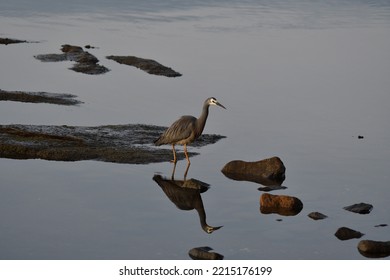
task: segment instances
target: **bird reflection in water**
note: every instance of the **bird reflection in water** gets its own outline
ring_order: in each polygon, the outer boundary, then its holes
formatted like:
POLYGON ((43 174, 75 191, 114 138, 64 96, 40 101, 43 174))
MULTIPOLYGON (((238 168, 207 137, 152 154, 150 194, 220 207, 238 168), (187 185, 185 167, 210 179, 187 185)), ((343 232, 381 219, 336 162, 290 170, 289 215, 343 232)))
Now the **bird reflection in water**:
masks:
POLYGON ((206 219, 206 214, 201 196, 201 192, 202 193, 208 190, 209 185, 203 182, 194 179, 186 180, 175 180, 163 178, 161 175, 154 175, 153 180, 160 186, 163 191, 167 196, 176 206, 178 208, 182 210, 191 210, 195 209, 198 213, 200 221, 201 226, 204 231, 209 234, 221 228, 223 226, 214 227, 207 224, 206 219))

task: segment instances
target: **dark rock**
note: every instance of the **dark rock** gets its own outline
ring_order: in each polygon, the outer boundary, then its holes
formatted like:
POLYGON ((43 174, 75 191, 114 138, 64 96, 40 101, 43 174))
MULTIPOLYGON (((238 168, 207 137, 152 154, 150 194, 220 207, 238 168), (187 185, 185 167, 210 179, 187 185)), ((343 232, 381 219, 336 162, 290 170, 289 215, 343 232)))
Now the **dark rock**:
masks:
POLYGON ((228 163, 223 167, 222 172, 225 176, 231 179, 240 181, 244 180, 259 183, 266 186, 280 186, 285 178, 285 167, 283 163, 278 156, 266 159, 255 162, 247 162, 239 160, 235 160, 228 163))
POLYGON ((308 214, 308 218, 309 217, 314 220, 319 220, 327 218, 327 216, 319 212, 312 212, 308 214))
POLYGON ((341 227, 336 231, 335 236, 340 240, 347 240, 355 238, 357 238, 357 239, 363 236, 364 234, 360 232, 356 231, 346 227, 341 227))
POLYGON ((86 74, 94 75, 99 74, 103 74, 109 71, 106 67, 98 64, 99 60, 93 55, 88 52, 84 51, 82 47, 67 44, 62 45, 61 50, 64 54, 44 54, 33 56, 37 59, 43 62, 55 62, 68 60, 69 61, 75 61, 76 63, 70 69, 74 71, 86 74))
MULTIPOLYGON (((32 159, 36 158, 49 160, 66 161, 93 160, 121 163, 146 164, 147 163, 169 161, 172 157, 172 153, 171 149, 154 148, 153 141, 167 128, 155 126, 137 124, 135 125, 117 125, 93 127, 51 126, 17 125, 0 125, 0 157, 18 159, 32 159)), ((204 134, 201 142, 195 141, 192 146, 202 146, 213 143, 224 137, 216 135, 210 135, 204 134)), ((183 159, 185 154, 179 153, 178 158, 183 159)), ((191 157, 197 153, 189 153, 191 157)))
POLYGON ((112 55, 105 58, 110 59, 122 64, 133 66, 142 70, 150 74, 156 75, 160 75, 168 77, 177 77, 182 76, 181 74, 177 72, 172 69, 161 64, 154 60, 141 58, 134 56, 116 56, 112 55))
POLYGON ((377 224, 379 225, 375 225, 375 227, 386 227, 389 225, 387 224, 377 224))
POLYGON ((0 89, 0 101, 11 101, 31 103, 48 103, 60 105, 76 105, 82 103, 82 102, 75 99, 76 95, 66 94, 59 94, 43 92, 33 92, 11 91, 5 91, 0 89))
POLYGON ((366 240, 361 240, 358 244, 357 248, 360 253, 364 256, 370 258, 382 258, 390 256, 390 241, 384 242, 380 241, 366 240))
POLYGON ((358 135, 358 139, 364 139, 364 136, 360 135, 358 135))
POLYGON ((6 45, 11 44, 23 43, 27 43, 27 41, 23 40, 14 39, 8 38, 0 38, 0 44, 6 45))
POLYGON ((189 255, 192 259, 197 260, 223 260, 224 258, 224 256, 218 253, 214 252, 209 252, 214 249, 211 248, 206 246, 207 247, 200 247, 194 248, 189 251, 189 255))
POLYGON ((370 204, 364 203, 357 203, 359 204, 355 204, 348 206, 344 207, 343 209, 356 213, 363 214, 369 214, 373 208, 374 207, 370 204))
POLYGON ((303 204, 301 200, 297 198, 292 196, 282 195, 272 195, 267 193, 263 193, 260 198, 260 213, 267 214, 274 213, 285 216, 292 216, 296 215, 301 212, 303 208, 303 204))

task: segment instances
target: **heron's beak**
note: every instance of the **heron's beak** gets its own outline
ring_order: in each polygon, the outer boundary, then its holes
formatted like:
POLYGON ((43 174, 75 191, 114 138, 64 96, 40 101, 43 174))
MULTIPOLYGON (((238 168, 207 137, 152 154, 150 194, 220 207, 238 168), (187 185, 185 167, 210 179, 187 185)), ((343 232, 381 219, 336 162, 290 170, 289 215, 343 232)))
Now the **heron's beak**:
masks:
POLYGON ((225 109, 227 108, 225 107, 220 103, 217 101, 216 104, 217 105, 225 109))

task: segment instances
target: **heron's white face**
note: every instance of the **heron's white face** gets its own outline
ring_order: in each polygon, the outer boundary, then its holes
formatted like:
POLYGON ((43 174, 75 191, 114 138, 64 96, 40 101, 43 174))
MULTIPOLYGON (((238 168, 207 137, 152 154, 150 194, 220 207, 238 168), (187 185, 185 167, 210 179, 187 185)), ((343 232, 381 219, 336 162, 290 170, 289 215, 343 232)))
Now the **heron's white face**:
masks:
POLYGON ((222 104, 218 102, 216 98, 212 97, 208 99, 208 104, 210 105, 214 105, 219 106, 225 109, 226 109, 222 104))
POLYGON ((217 105, 218 103, 218 101, 214 98, 210 98, 209 103, 211 105, 217 105))

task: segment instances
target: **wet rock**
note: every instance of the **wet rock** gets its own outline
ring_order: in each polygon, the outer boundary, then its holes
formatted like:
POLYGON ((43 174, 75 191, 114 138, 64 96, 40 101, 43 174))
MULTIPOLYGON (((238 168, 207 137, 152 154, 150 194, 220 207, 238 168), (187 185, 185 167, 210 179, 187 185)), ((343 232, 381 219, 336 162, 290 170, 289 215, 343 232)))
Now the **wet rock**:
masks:
POLYGON ((387 224, 377 224, 379 225, 375 225, 375 227, 386 227, 389 225, 387 224))
POLYGON ((309 217, 314 220, 319 220, 327 218, 327 216, 319 212, 312 212, 308 214, 308 218, 309 217))
POLYGON ((363 214, 369 214, 373 208, 374 207, 370 204, 364 203, 357 203, 359 204, 355 204, 348 206, 344 207, 343 209, 356 213, 363 214))
POLYGON ((228 163, 223 167, 222 172, 225 176, 231 179, 241 181, 250 181, 254 182, 259 183, 266 186, 280 186, 285 178, 285 167, 283 163, 279 157, 274 157, 266 159, 255 162, 247 162, 240 160, 235 160, 228 163))
POLYGON ((207 247, 198 247, 190 250, 189 253, 188 253, 191 258, 195 260, 223 260, 224 258, 224 256, 218 253, 214 252, 209 252, 214 249, 207 247))
POLYGON ((362 237, 364 234, 360 232, 354 230, 346 227, 341 227, 336 231, 335 236, 340 240, 347 240, 357 238, 357 239, 362 237))
POLYGON ((95 56, 88 52, 84 51, 82 47, 66 44, 62 46, 61 51, 64 53, 60 54, 42 54, 34 56, 37 59, 43 62, 75 61, 76 62, 70 69, 74 71, 86 74, 95 75, 99 74, 103 74, 109 71, 106 67, 98 64, 99 60, 95 56))
POLYGON ((365 240, 361 240, 358 244, 357 248, 360 253, 364 256, 370 258, 382 258, 390 256, 390 241, 383 242, 381 241, 365 240))
POLYGON ((11 44, 23 43, 27 43, 27 41, 26 40, 22 40, 7 38, 0 38, 0 44, 6 45, 11 44))
POLYGON ((48 103, 60 105, 76 105, 82 103, 82 102, 75 99, 76 95, 66 94, 61 94, 42 92, 34 92, 12 91, 5 91, 0 89, 0 101, 11 101, 31 103, 48 103))
POLYGON ((297 198, 292 196, 282 195, 274 195, 265 193, 260 196, 260 213, 267 214, 274 213, 285 216, 292 216, 296 215, 301 212, 303 208, 303 204, 301 200, 297 198))
POLYGON ((133 66, 142 70, 150 74, 156 75, 160 75, 168 77, 178 77, 183 75, 179 73, 170 68, 163 65, 154 60, 141 58, 134 56, 116 56, 112 55, 105 58, 110 59, 122 64, 133 66))
MULTIPOLYGON (((169 161, 172 157, 172 153, 171 149, 162 149, 154 147, 153 142, 166 128, 157 126, 136 124, 137 125, 113 125, 93 127, 53 126, 13 125, 0 125, 0 157, 18 159, 32 159, 36 158, 48 160, 66 161, 95 160, 119 163, 146 164, 147 163, 169 161)), ((224 137, 216 135, 208 135, 206 134, 201 137, 203 141, 195 141, 193 146, 202 146, 213 143, 224 137)), ((185 154, 179 153, 178 158, 183 159, 185 154)), ((192 156, 198 153, 188 153, 192 156)))

